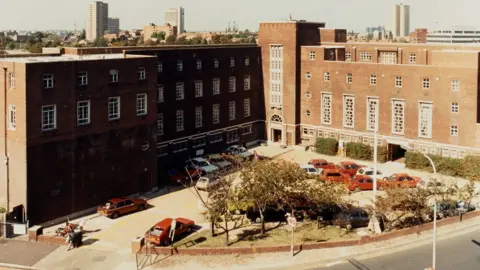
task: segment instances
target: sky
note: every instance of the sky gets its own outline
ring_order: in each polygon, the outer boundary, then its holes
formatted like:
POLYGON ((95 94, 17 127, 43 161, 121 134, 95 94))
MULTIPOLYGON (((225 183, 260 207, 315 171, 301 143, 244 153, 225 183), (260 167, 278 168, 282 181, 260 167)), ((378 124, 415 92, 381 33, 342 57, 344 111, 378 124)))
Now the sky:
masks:
MULTIPOLYGON (((367 26, 390 25, 393 4, 402 2, 397 0, 111 0, 103 2, 109 3, 109 17, 120 17, 120 29, 140 29, 149 23, 164 24, 164 12, 169 8, 181 6, 185 8, 185 27, 187 31, 223 30, 227 27, 229 21, 235 21, 240 29, 257 30, 259 21, 286 20, 290 13, 294 19, 302 19, 327 23, 327 28, 343 28, 363 32, 367 26)), ((89 4, 94 2, 90 0, 0 0, 0 29, 35 30, 74 29, 74 24, 79 29, 84 29, 89 4)), ((480 6, 480 0, 410 0, 402 3, 410 5, 410 16, 411 31, 415 28, 441 28, 453 25, 471 25, 480 26, 480 21, 476 20, 480 6)))

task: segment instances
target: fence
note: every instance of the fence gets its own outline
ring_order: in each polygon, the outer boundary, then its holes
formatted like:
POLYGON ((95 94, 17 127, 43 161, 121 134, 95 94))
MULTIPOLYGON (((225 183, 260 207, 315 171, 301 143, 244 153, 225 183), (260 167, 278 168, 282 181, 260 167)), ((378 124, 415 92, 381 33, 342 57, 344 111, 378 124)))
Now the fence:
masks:
POLYGON ((28 237, 28 221, 25 223, 11 222, 7 221, 6 214, 0 214, 0 238, 11 238, 16 236, 25 235, 28 237))

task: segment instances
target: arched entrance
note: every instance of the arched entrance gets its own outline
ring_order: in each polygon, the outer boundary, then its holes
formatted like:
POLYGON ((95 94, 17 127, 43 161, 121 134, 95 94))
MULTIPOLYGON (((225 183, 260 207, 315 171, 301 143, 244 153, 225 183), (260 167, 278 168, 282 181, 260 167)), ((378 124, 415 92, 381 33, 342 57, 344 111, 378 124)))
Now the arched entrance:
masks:
POLYGON ((270 117, 269 122, 269 141, 277 143, 284 144, 284 128, 283 121, 282 117, 277 114, 274 114, 270 117))

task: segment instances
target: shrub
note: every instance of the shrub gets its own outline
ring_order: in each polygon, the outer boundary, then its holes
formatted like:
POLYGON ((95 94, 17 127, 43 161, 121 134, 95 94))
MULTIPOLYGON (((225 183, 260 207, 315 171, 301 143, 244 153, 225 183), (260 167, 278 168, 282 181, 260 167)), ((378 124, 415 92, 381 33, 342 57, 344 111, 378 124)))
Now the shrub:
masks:
POLYGON ((317 153, 322 154, 333 156, 337 155, 338 149, 338 142, 336 139, 332 138, 317 138, 316 145, 315 143, 316 151, 317 153))
POLYGON ((463 160, 464 162, 464 171, 465 175, 468 179, 476 181, 480 181, 480 157, 476 156, 468 156, 463 160))
MULTIPOLYGON (((383 163, 385 163, 387 160, 387 147, 383 146, 378 146, 377 151, 377 161, 383 163)), ((372 157, 373 155, 373 149, 372 151, 372 157)))
POLYGON ((2 207, 0 207, 0 214, 6 213, 7 212, 6 208, 2 207))
MULTIPOLYGON (((373 158, 374 150, 372 146, 366 145, 361 143, 357 143, 351 142, 346 144, 347 156, 353 159, 366 160, 373 160, 373 158)), ((382 163, 386 162, 387 158, 387 151, 386 147, 382 146, 378 146, 377 151, 377 161, 382 163)))
MULTIPOLYGON (((466 177, 473 180, 480 180, 480 157, 472 156, 468 156, 464 159, 459 159, 444 157, 436 155, 428 155, 432 160, 435 165, 437 172, 447 175, 457 177, 466 177)), ((416 152, 406 152, 405 157, 405 164, 407 168, 423 170, 433 172, 433 168, 427 158, 423 154, 416 152)))

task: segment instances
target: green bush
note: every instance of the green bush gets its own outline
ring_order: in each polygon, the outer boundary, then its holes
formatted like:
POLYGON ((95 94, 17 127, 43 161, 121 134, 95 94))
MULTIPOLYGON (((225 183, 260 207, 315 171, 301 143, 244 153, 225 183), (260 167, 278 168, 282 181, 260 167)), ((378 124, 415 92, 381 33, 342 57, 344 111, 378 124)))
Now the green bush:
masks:
MULTIPOLYGON (((377 160, 378 162, 383 163, 387 162, 387 147, 383 146, 378 146, 377 151, 377 160)), ((372 151, 372 158, 373 156, 373 149, 372 151)))
POLYGON ((6 208, 2 207, 0 207, 0 214, 6 213, 7 212, 6 208))
POLYGON ((476 181, 480 181, 480 157, 478 156, 468 156, 463 160, 464 162, 464 171, 465 175, 468 179, 476 181))
MULTIPOLYGON (((428 155, 432 160, 435 165, 437 172, 443 174, 456 177, 465 177, 469 179, 477 181, 480 180, 480 157, 474 156, 468 156, 464 159, 459 159, 444 157, 436 155, 428 155)), ((422 154, 417 152, 406 152, 405 157, 405 164, 407 168, 423 170, 433 172, 433 168, 431 167, 430 163, 426 157, 422 154)))
POLYGON ((337 155, 338 149, 338 142, 336 139, 332 138, 317 138, 316 145, 315 143, 316 151, 317 153, 322 154, 333 156, 337 155))
MULTIPOLYGON (((347 156, 353 159, 364 160, 373 160, 374 148, 371 146, 360 143, 351 142, 346 144, 346 146, 347 156)), ((387 151, 386 147, 382 146, 378 146, 377 151, 377 161, 382 163, 386 162, 387 158, 387 151)))

